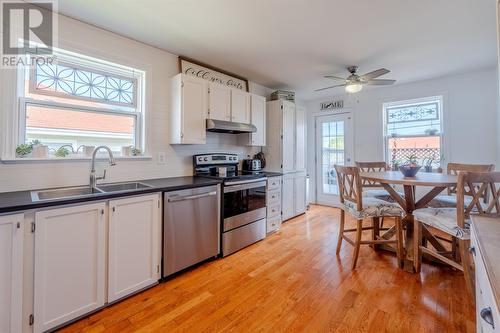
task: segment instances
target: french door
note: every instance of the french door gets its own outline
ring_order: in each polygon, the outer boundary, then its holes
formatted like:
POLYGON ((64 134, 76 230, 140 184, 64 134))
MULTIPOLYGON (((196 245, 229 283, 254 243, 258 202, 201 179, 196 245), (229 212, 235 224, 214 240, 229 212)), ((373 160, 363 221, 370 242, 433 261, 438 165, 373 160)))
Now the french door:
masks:
POLYGON ((353 154, 353 127, 351 113, 344 113, 342 114, 328 115, 316 117, 316 202, 319 204, 335 206, 339 204, 339 194, 337 178, 335 172, 334 165, 348 165, 352 164, 353 154))

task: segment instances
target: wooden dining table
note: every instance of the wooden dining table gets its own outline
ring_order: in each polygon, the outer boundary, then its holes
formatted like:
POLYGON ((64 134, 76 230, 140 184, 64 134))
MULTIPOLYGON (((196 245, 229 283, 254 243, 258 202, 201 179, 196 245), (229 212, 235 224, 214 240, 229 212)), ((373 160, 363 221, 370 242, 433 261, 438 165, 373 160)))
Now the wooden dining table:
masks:
MULTIPOLYGON (((424 208, 439 194, 450 186, 456 186, 457 182, 457 176, 448 174, 419 172, 415 177, 405 177, 400 171, 384 171, 382 172, 361 172, 360 175, 363 180, 378 183, 387 191, 392 199, 400 205, 405 212, 403 223, 405 230, 405 238, 404 242, 405 252, 403 269, 408 272, 415 272, 413 261, 414 256, 413 249, 413 244, 415 240, 413 229, 414 218, 413 211, 420 208, 424 208), (416 187, 428 187, 427 193, 416 199, 416 187), (394 189, 395 184, 403 187, 403 196, 394 189)), ((439 251, 446 251, 440 243, 427 229, 423 228, 422 235, 424 242, 429 242, 439 251)), ((394 235, 396 227, 392 227, 381 237, 388 239, 394 235)))

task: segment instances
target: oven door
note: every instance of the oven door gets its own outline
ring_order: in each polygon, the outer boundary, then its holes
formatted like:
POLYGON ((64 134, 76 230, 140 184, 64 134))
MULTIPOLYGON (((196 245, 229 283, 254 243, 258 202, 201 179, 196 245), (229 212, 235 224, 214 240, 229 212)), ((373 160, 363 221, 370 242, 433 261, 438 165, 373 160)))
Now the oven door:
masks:
POLYGON ((225 232, 233 229, 264 218, 266 217, 266 180, 258 180, 260 181, 248 182, 229 182, 225 184, 223 198, 223 218, 224 216, 223 231, 225 232))

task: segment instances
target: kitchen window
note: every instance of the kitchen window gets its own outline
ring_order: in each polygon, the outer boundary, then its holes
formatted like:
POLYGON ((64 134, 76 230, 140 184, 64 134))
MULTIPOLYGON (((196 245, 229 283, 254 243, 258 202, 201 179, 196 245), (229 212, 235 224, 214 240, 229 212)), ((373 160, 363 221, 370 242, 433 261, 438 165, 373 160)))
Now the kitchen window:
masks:
POLYGON ((143 126, 144 122, 143 97, 144 72, 109 62, 59 50, 53 63, 45 62, 21 69, 20 76, 23 82, 19 99, 19 123, 18 144, 37 142, 48 146, 51 157, 61 146, 65 146, 77 156, 77 149, 82 146, 92 146, 107 145, 115 152, 120 152, 122 147, 130 146, 143 150, 143 126))
POLYGON ((386 160, 390 165, 395 165, 404 163, 410 158, 415 158, 419 164, 430 167, 435 168, 439 167, 443 158, 443 147, 442 96, 434 96, 415 100, 411 100, 387 103, 383 104, 384 114, 385 152, 386 160))

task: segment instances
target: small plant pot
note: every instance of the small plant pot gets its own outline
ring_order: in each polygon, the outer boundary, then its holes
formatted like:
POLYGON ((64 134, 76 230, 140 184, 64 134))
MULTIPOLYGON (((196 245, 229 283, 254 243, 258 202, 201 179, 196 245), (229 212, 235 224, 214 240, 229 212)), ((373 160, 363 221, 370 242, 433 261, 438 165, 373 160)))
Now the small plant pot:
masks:
POLYGON ((428 173, 433 171, 432 166, 425 166, 424 168, 425 172, 429 172, 428 173))
POLYGON ((414 177, 418 172, 421 168, 421 166, 401 166, 400 165, 399 170, 405 177, 414 177))

